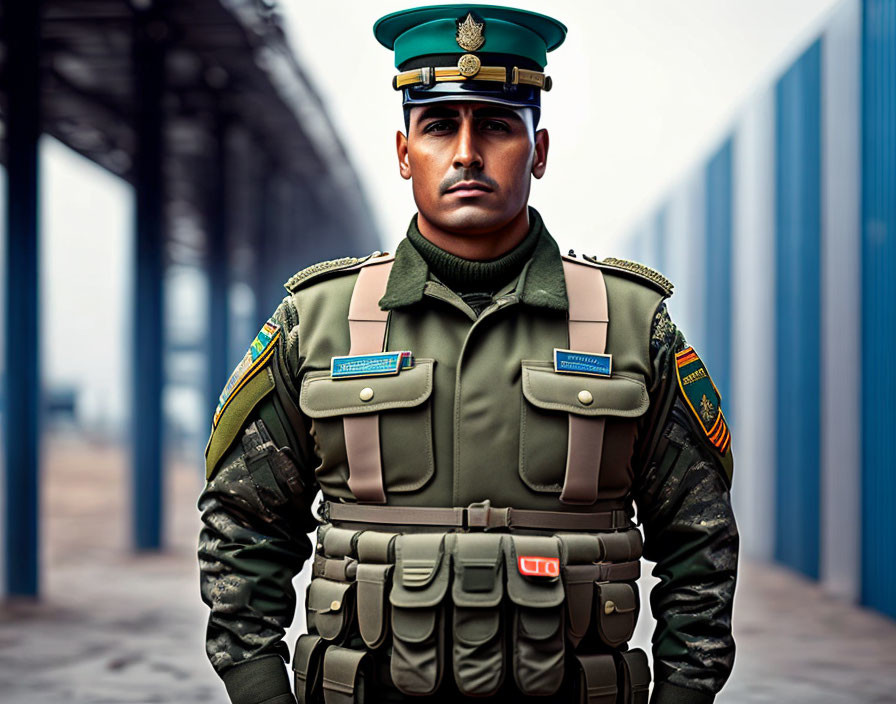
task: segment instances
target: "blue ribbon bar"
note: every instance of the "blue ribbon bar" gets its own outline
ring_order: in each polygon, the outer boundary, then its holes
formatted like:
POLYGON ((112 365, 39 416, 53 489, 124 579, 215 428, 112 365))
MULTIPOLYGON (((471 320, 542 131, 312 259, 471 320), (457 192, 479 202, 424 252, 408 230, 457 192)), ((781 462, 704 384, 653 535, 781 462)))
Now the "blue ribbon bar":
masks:
POLYGON ((338 379, 391 375, 397 374, 402 366, 402 351, 371 354, 331 357, 331 378, 338 379))
POLYGON ((611 376, 612 366, 612 355, 591 353, 554 348, 554 370, 558 373, 580 374, 594 376, 611 376))

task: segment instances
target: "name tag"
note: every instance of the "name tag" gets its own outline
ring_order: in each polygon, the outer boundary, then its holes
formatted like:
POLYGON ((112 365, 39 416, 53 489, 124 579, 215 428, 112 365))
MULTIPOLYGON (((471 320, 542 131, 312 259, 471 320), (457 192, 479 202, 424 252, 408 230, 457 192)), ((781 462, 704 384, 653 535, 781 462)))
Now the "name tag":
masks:
POLYGON ((558 373, 581 374, 595 376, 611 376, 612 364, 612 355, 581 352, 554 348, 554 370, 558 373))
POLYGON ((410 351, 397 351, 371 354, 331 357, 331 379, 340 379, 392 375, 398 374, 401 369, 407 369, 414 366, 414 357, 410 351))

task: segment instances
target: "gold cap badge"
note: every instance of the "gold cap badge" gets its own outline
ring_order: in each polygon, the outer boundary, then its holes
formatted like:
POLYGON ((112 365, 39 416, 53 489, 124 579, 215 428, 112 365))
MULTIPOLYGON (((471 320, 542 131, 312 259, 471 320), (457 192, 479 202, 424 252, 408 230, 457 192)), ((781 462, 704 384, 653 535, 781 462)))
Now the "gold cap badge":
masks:
POLYGON ((466 51, 474 51, 483 46, 485 42, 484 33, 484 22, 476 22, 471 13, 469 13, 463 21, 458 21, 456 39, 459 46, 466 51))

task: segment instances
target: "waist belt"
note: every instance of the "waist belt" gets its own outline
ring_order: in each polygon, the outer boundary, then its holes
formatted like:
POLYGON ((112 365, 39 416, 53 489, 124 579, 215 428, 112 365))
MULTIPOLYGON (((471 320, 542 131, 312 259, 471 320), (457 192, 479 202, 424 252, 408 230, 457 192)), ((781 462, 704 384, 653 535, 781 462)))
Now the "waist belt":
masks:
POLYGON ((345 504, 324 501, 322 505, 322 515, 326 520, 377 524, 426 526, 473 529, 521 528, 558 531, 575 530, 615 530, 632 526, 624 509, 601 512, 578 513, 491 507, 487 501, 464 508, 458 507, 451 508, 409 507, 345 504))

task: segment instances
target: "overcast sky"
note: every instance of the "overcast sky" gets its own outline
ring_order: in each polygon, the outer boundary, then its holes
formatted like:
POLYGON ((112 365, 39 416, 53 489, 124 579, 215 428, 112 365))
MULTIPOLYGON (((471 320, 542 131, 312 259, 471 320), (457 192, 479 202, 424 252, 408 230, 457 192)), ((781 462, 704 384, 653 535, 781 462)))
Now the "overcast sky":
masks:
MULTIPOLYGON (((678 178, 724 137, 743 103, 806 45, 837 0, 767 0, 587 1, 553 0, 546 2, 508 2, 503 4, 550 14, 570 28, 566 42, 550 55, 546 72, 554 78, 554 89, 543 96, 542 126, 551 130, 548 174, 533 186, 532 202, 544 215, 548 228, 561 245, 589 253, 611 254, 614 238, 630 229, 678 178)), ((394 131, 403 128, 399 94, 391 89, 392 53, 376 43, 371 25, 383 14, 415 5, 394 0, 349 0, 315 3, 280 0, 297 53, 325 102, 350 153, 390 248, 402 237, 414 208, 409 184, 398 177, 394 148, 394 131)))

